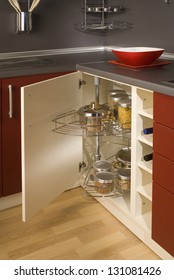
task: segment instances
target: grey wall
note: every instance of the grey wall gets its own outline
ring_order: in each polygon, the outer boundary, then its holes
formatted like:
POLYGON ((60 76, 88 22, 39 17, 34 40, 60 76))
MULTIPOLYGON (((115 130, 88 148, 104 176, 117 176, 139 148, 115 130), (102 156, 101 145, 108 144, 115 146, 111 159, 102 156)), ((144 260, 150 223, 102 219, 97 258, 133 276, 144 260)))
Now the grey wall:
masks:
MULTIPOLYGON (((134 25, 132 29, 120 31, 119 30, 109 31, 106 36, 85 33, 75 30, 73 26, 81 21, 81 11, 83 0, 41 0, 39 5, 33 13, 33 31, 29 34, 15 34, 15 11, 10 5, 8 0, 0 0, 0 53, 22 51, 41 50, 78 47, 107 45, 128 46, 149 46, 164 47, 167 52, 174 52, 174 0, 171 0, 171 4, 166 5, 163 0, 108 0, 108 5, 122 5, 128 8, 126 13, 118 15, 109 15, 108 20, 125 20, 130 22, 134 25)), ((100 0, 89 0, 93 3, 100 3, 100 0)), ((28 1, 26 0, 19 0, 21 5, 28 1)))
MULTIPOLYGON (((122 20, 126 20, 134 24, 132 30, 121 31, 123 32, 117 31, 107 33, 107 41, 108 45, 127 46, 150 46, 161 47, 165 48, 165 52, 174 52, 174 0, 171 0, 171 4, 165 4, 164 0, 121 0, 116 2, 123 5, 128 8, 127 13, 117 16, 117 19, 122 20)), ((107 1, 110 3, 114 3, 117 1, 107 1)))
MULTIPOLYGON (((80 23, 81 19, 81 9, 83 2, 82 0, 41 0, 38 6, 33 13, 33 31, 28 34, 16 34, 15 31, 15 19, 16 13, 13 7, 9 4, 8 0, 0 0, 0 52, 14 52, 19 51, 42 50, 64 48, 78 47, 91 46, 96 46, 104 45, 105 41, 105 36, 101 36, 88 34, 85 34, 74 29, 73 24, 80 23)), ((27 0, 19 0, 19 4, 20 2, 23 7, 27 0)))

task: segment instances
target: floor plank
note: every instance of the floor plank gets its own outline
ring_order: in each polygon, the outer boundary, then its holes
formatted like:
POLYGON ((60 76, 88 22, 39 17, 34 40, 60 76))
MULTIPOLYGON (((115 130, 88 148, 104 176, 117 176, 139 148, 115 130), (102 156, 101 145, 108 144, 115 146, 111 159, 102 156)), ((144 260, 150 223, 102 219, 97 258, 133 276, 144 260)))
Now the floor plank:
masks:
POLYGON ((83 192, 81 188, 77 188, 65 192, 59 197, 35 216, 27 223, 21 222, 21 206, 16 207, 6 210, 0 212, 0 259, 19 260, 31 260, 35 259, 50 260, 110 260, 118 259, 122 260, 137 259, 151 259, 156 260, 161 259, 142 242, 119 221, 101 205, 94 199, 89 200, 83 197, 83 192))

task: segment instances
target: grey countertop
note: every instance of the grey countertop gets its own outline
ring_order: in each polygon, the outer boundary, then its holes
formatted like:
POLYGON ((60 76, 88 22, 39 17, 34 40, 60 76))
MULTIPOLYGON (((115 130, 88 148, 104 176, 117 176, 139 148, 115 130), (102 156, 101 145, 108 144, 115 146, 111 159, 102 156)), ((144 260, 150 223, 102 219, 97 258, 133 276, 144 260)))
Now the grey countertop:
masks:
POLYGON ((69 53, 61 53, 60 51, 57 53, 51 52, 47 54, 36 54, 29 56, 8 57, 4 59, 0 59, 0 78, 4 78, 49 73, 53 73, 73 71, 78 70, 113 80, 158 92, 169 95, 174 96, 174 84, 167 82, 174 79, 174 60, 171 60, 171 64, 160 67, 152 68, 134 69, 130 69, 108 63, 107 61, 115 58, 111 52, 105 49, 94 49, 80 52, 74 50, 69 53))
POLYGON ((121 82, 131 85, 154 91, 169 95, 174 96, 174 84, 167 82, 169 81, 174 80, 174 61, 170 60, 171 64, 163 66, 152 68, 146 68, 136 69, 128 68, 111 64, 106 61, 102 62, 92 63, 78 64, 76 68, 81 71, 105 78, 121 82))
POLYGON ((49 73, 54 73, 72 71, 76 71, 76 63, 83 63, 101 61, 106 61, 112 57, 111 53, 103 50, 103 51, 84 52, 80 53, 55 54, 47 55, 37 55, 29 57, 19 57, 3 59, 0 59, 0 78, 15 77, 20 76, 40 74, 49 73))

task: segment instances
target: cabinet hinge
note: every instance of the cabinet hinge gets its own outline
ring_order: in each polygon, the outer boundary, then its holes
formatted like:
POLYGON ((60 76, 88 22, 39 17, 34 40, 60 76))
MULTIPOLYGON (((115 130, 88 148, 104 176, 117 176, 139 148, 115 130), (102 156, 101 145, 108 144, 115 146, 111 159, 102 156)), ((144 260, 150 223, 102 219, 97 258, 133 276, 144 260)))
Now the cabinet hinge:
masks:
POLYGON ((79 89, 84 85, 86 84, 86 81, 80 79, 79 82, 79 89))
POLYGON ((83 161, 81 162, 79 162, 79 172, 81 172, 82 168, 85 168, 86 167, 86 163, 83 161))

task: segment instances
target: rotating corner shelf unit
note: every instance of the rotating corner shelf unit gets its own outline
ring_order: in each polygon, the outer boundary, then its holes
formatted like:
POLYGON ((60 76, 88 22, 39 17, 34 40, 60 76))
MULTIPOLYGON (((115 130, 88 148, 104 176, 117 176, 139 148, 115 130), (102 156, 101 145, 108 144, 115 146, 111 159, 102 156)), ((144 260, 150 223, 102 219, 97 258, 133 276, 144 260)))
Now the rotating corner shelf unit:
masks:
POLYGON ((89 0, 84 0, 84 6, 82 9, 82 21, 81 23, 74 26, 77 30, 85 32, 90 31, 88 32, 95 31, 103 31, 119 29, 126 29, 131 27, 131 24, 126 21, 106 21, 106 15, 109 14, 118 14, 122 13, 126 11, 126 8, 125 8, 121 6, 106 6, 105 2, 107 2, 105 0, 101 0, 99 4, 88 4, 89 0), (91 15, 95 15, 96 16, 96 20, 91 19, 91 15))
POLYGON ((117 186, 116 177, 117 171, 124 165, 116 159, 116 155, 119 150, 125 148, 130 150, 131 127, 131 123, 123 123, 120 125, 113 115, 112 111, 107 102, 102 105, 99 104, 100 88, 100 79, 96 77, 94 78, 95 92, 95 102, 93 102, 89 105, 86 105, 77 110, 70 111, 60 114, 53 119, 55 125, 53 132, 64 135, 79 136, 83 137, 83 153, 85 157, 85 161, 79 164, 79 171, 81 171, 81 184, 84 189, 84 196, 101 197, 118 197, 124 195, 130 191, 129 189, 119 189, 117 186), (94 177, 95 173, 94 167, 94 163, 101 160, 107 160, 112 166, 111 172, 114 174, 114 186, 113 190, 106 193, 101 193, 96 190, 94 177), (103 111, 107 113, 100 118, 97 113, 103 111), (95 104, 98 109, 95 110, 96 115, 94 116, 92 107, 95 104), (92 117, 88 115, 92 112, 92 117), (85 113, 85 117, 80 113, 85 113), (88 110, 86 115, 86 107, 88 110))

